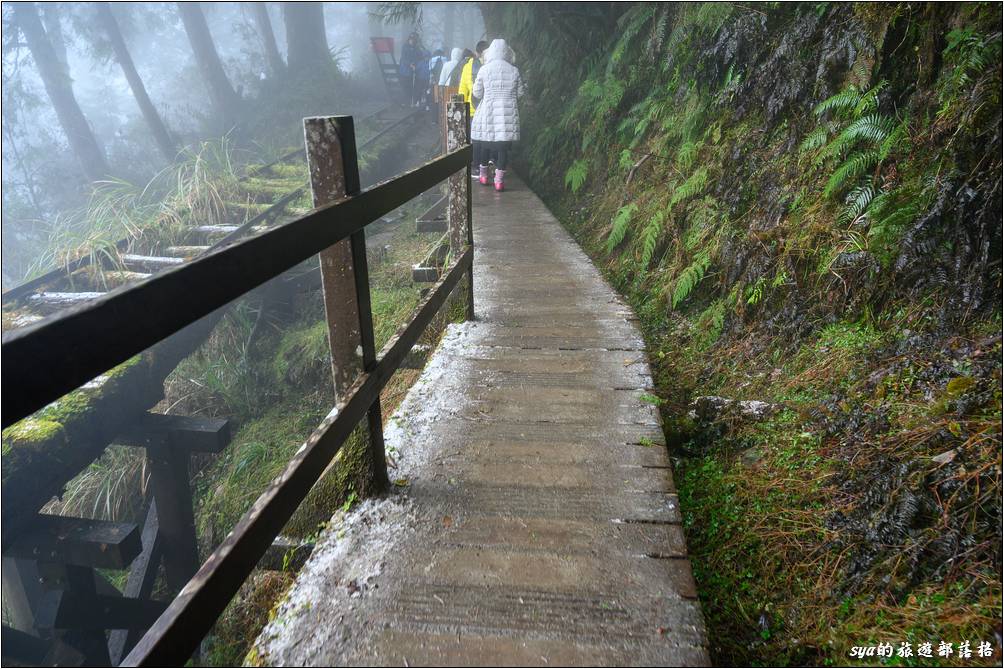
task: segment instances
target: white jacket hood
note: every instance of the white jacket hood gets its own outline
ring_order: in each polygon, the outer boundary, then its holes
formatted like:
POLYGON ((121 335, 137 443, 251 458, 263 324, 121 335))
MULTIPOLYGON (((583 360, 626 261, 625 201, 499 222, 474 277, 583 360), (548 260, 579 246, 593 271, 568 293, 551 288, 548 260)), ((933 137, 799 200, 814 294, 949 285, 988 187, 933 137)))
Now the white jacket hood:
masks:
POLYGON ((440 74, 438 84, 444 86, 448 85, 450 77, 456 67, 460 64, 463 52, 461 48, 452 48, 449 60, 444 64, 440 74))
POLYGON ((484 63, 486 64, 494 60, 503 60, 513 65, 514 59, 514 53, 503 38, 494 39, 484 54, 484 63))

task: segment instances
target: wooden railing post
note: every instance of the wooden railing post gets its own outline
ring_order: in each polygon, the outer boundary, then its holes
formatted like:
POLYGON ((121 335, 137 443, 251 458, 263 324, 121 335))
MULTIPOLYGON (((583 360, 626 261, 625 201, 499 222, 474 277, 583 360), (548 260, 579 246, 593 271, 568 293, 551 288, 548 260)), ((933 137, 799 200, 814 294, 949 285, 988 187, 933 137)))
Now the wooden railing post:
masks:
MULTIPOLYGON (((330 345, 336 402, 344 401, 346 393, 360 373, 373 367, 376 359, 364 231, 360 229, 348 239, 337 243, 319 254, 323 293, 330 345)), ((304 132, 314 206, 321 206, 361 191, 352 116, 305 117, 304 132)), ((368 421, 373 483, 379 490, 389 485, 386 469, 380 401, 378 397, 368 411, 368 421)))
MULTIPOLYGON (((459 257, 468 246, 473 246, 471 195, 471 178, 466 168, 449 177, 447 214, 449 237, 449 246, 452 258, 459 257)), ((470 142, 470 127, 469 108, 462 95, 453 95, 449 103, 447 114, 447 152, 456 150, 470 142)), ((467 320, 474 320, 473 285, 473 264, 468 272, 467 291, 467 320)))

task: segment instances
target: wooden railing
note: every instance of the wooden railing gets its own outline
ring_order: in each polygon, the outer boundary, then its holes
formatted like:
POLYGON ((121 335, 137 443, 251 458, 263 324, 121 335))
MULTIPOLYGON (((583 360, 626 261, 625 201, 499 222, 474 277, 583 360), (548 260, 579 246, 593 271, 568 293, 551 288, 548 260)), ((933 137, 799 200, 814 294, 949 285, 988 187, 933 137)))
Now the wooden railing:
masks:
POLYGON ((454 100, 448 105, 449 126, 447 153, 425 165, 367 189, 360 191, 352 117, 305 119, 308 158, 316 208, 305 215, 130 286, 111 291, 95 301, 4 336, 2 347, 7 364, 3 366, 3 424, 5 428, 316 254, 321 254, 323 283, 334 366, 337 403, 287 465, 124 659, 122 666, 184 665, 362 418, 368 416, 368 431, 377 483, 387 483, 380 408, 380 393, 459 282, 467 276, 467 318, 473 318, 473 246, 469 166, 471 158, 467 105, 454 100), (452 261, 406 323, 379 353, 375 349, 365 239, 365 226, 447 179, 449 183, 449 224, 452 261), (337 348, 355 351, 362 346, 361 372, 340 385, 337 348), (332 308, 338 303, 328 297, 344 291, 348 280, 359 327, 346 327, 346 313, 332 308), (325 258, 347 258, 339 274, 325 271, 325 258))

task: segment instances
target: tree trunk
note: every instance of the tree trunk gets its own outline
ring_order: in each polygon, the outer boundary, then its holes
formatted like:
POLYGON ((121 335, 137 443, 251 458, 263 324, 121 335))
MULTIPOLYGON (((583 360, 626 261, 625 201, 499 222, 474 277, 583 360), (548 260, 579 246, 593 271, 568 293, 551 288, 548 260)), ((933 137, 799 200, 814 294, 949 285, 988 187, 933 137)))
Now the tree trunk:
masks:
POLYGON ((249 2, 256 25, 263 42, 266 59, 271 76, 276 77, 282 74, 285 69, 285 65, 279 52, 268 12, 267 5, 263 2, 249 2))
POLYGON ((18 26, 23 33, 44 85, 64 132, 88 179, 95 182, 106 177, 111 173, 105 156, 84 116, 74 95, 71 81, 60 62, 44 30, 34 3, 26 2, 12 3, 18 26))
POLYGON ((177 5, 198 66, 213 105, 222 121, 228 125, 235 123, 240 107, 240 98, 234 90, 224 70, 204 16, 198 2, 178 2, 177 5))
POLYGON ((111 8, 109 2, 98 2, 97 7, 98 18, 108 36, 116 56, 144 118, 151 131, 159 149, 168 161, 173 162, 177 155, 177 148, 161 117, 149 98, 142 80, 136 69, 111 8))
POLYGON ((68 55, 60 21, 58 4, 54 2, 46 2, 41 7, 41 18, 46 34, 59 62, 62 67, 65 74, 69 77, 68 55))
POLYGON ((282 9, 286 33, 288 66, 291 73, 298 75, 312 69, 326 67, 332 62, 326 37, 322 3, 309 2, 283 2, 282 9))

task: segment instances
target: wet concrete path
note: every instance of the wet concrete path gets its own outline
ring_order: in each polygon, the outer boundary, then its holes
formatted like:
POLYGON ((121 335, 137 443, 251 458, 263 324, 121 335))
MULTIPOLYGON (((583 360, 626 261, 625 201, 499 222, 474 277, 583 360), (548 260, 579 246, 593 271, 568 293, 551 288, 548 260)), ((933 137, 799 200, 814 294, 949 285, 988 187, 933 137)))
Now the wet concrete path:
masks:
POLYGON ((259 661, 285 665, 707 665, 704 627, 680 524, 681 518, 656 409, 641 399, 652 384, 643 344, 630 312, 544 205, 516 178, 501 196, 474 183, 476 323, 453 326, 397 413, 388 420, 386 440, 400 490, 386 499, 364 502, 324 537, 275 618, 258 641, 259 661))

